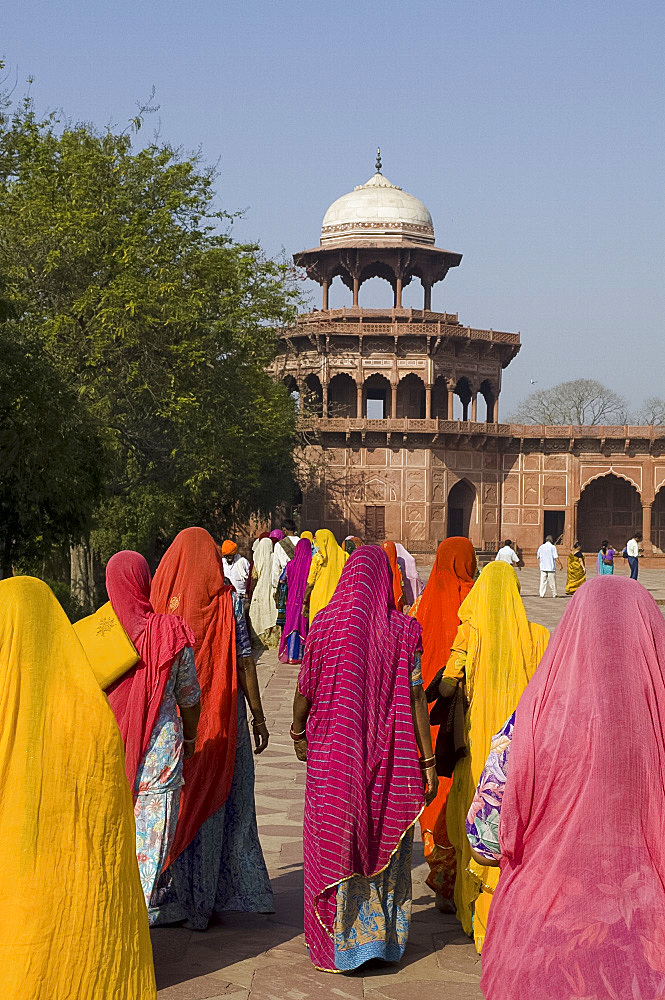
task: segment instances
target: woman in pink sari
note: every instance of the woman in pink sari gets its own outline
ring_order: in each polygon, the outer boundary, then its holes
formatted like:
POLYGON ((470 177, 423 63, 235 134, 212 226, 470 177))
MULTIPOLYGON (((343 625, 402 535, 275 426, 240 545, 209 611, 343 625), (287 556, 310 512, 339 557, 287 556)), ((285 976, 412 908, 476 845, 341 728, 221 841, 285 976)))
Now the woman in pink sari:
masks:
POLYGON ((399 962, 407 942, 411 905, 411 859, 414 824, 425 802, 434 799, 437 784, 426 703, 420 676, 420 625, 394 609, 391 570, 384 550, 371 545, 356 550, 348 560, 331 601, 314 619, 307 641, 295 699, 291 734, 298 758, 308 761, 304 825, 305 935, 312 962, 319 969, 332 972, 349 971, 374 958, 399 962))
POLYGON ((495 741, 466 824, 474 852, 488 865, 488 852, 501 866, 501 877, 490 909, 481 984, 486 1000, 513 1000, 532 996, 544 1000, 655 1000, 665 996, 665 715, 665 621, 654 600, 643 587, 623 578, 608 577, 591 580, 575 594, 516 710, 512 735, 510 721, 495 741))
POLYGON ((193 659, 194 633, 181 617, 155 613, 150 600, 151 575, 145 558, 137 552, 126 550, 117 553, 109 560, 106 570, 106 588, 112 607, 141 657, 140 662, 107 690, 108 700, 116 717, 125 746, 125 765, 127 777, 135 802, 136 844, 140 876, 146 902, 152 920, 151 901, 157 880, 166 861, 175 834, 183 776, 183 758, 193 755, 200 710, 200 691, 193 659))
POLYGON ((285 621, 282 631, 278 655, 280 663, 301 664, 305 642, 309 628, 309 621, 302 613, 302 607, 312 556, 312 545, 308 539, 302 537, 296 545, 293 557, 287 564, 280 579, 280 584, 286 583, 285 621))

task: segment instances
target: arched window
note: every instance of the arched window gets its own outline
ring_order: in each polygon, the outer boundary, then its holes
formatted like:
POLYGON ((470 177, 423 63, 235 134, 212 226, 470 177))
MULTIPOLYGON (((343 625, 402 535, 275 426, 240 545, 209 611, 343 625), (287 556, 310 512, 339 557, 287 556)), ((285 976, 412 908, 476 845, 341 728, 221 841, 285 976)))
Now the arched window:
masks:
POLYGON ((435 381, 432 390, 431 414, 432 418, 447 419, 452 419, 452 415, 448 416, 448 390, 446 376, 438 376, 435 381))
POLYGON ((282 382, 286 388, 294 402, 297 413, 301 412, 301 403, 299 387, 295 379, 292 375, 287 375, 283 377, 282 382))
POLYGON ((486 405, 486 420, 488 423, 492 423, 496 421, 496 397, 492 383, 488 380, 482 380, 480 387, 480 393, 484 398, 486 405))
POLYGON ((470 382, 464 375, 457 382, 454 392, 459 401, 458 405, 453 407, 455 410, 454 419, 460 419, 466 422, 469 418, 469 406, 472 395, 470 382), (461 413, 460 410, 460 405, 461 403, 461 413))
POLYGON ((373 374, 364 383, 364 415, 369 419, 385 419, 391 416, 391 389, 389 380, 380 374, 373 374))
POLYGON ((320 418, 323 414, 323 394, 320 379, 315 374, 310 374, 305 378, 304 389, 303 412, 320 418))
POLYGON ((357 417, 357 399, 356 384, 352 377, 346 373, 339 373, 330 380, 328 388, 328 417, 357 417))
POLYGON ((397 409, 396 416, 412 419, 424 419, 426 407, 425 394, 425 386, 421 378, 414 374, 407 374, 399 383, 397 390, 397 409))

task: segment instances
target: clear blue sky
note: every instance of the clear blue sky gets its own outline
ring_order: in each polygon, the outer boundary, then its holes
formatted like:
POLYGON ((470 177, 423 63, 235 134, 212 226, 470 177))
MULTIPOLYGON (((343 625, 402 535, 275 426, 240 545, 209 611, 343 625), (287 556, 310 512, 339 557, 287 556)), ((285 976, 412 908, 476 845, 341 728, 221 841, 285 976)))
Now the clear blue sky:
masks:
MULTIPOLYGON (((433 216, 438 246, 464 253, 462 264, 435 290, 433 307, 458 312, 463 324, 522 332, 523 350, 504 375, 503 416, 538 382, 539 388, 573 377, 600 377, 638 405, 647 394, 665 396, 665 160, 665 4, 660 0, 450 0, 371 3, 311 0, 113 0, 23 0, 4 11, 0 50, 22 91, 24 77, 35 76, 33 91, 40 108, 62 107, 73 119, 125 124, 155 84, 162 137, 219 163, 219 203, 228 210, 247 209, 234 231, 238 238, 258 240, 271 255, 315 246, 327 204, 373 174, 375 147, 382 146, 385 176, 425 202, 433 216)), ((378 293, 371 287, 365 305, 378 293)))

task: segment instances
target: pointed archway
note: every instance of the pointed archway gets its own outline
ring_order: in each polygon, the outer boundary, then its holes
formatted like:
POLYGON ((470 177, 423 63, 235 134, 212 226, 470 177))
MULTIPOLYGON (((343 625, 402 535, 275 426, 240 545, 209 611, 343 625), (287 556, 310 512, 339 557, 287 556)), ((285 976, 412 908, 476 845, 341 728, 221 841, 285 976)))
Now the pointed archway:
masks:
POLYGON ((589 482, 583 489, 578 506, 577 523, 577 535, 583 549, 588 552, 598 551, 605 540, 620 551, 631 536, 642 529, 642 509, 640 496, 636 486, 611 472, 589 482))
POLYGON ((468 480, 463 479, 454 484, 448 494, 447 517, 447 537, 456 536, 470 537, 472 517, 476 496, 476 490, 468 480))

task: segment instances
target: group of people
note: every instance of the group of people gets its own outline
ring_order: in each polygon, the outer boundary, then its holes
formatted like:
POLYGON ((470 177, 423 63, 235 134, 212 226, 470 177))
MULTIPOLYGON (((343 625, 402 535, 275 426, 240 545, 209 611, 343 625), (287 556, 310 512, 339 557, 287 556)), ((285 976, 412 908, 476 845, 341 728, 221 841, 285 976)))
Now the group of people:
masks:
MULTIPOLYGON (((596 561, 597 576, 614 574, 615 557, 620 554, 628 561, 631 579, 638 580, 639 560, 643 553, 641 547, 642 535, 637 531, 627 542, 621 553, 609 544, 608 540, 603 540, 596 561)), ((557 597, 556 576, 556 568, 563 569, 552 534, 548 535, 537 551, 537 557, 540 573, 539 596, 544 599, 549 588, 552 597, 557 597)), ((585 556, 580 542, 575 540, 567 558, 565 594, 571 597, 587 579, 585 556)), ((496 554, 495 560, 505 562, 517 568, 523 566, 523 561, 516 551, 514 542, 507 538, 496 554)))
POLYGON ((214 915, 229 911, 272 912, 273 895, 258 836, 254 799, 253 753, 262 753, 269 741, 241 596, 226 579, 220 547, 208 532, 195 526, 178 533, 152 577, 145 557, 134 551, 118 552, 106 564, 107 603, 90 619, 71 625, 47 584, 26 576, 0 581, 0 654, 3 659, 3 737, 0 743, 0 815, 5 849, 0 878, 3 896, 16 902, 3 908, 2 966, 0 976, 5 996, 130 1000, 153 1000, 157 996, 148 927, 176 923, 204 931, 214 915), (117 677, 101 691, 99 675, 109 678, 117 664, 117 677))
POLYGON ((297 758, 307 763, 304 826, 305 937, 312 963, 320 970, 349 973, 373 959, 399 962, 407 943, 412 905, 411 862, 415 823, 419 822, 436 907, 455 914, 484 957, 481 985, 488 1000, 522 996, 654 999, 665 994, 665 799, 658 776, 665 773, 665 622, 653 598, 638 584, 603 573, 576 593, 554 635, 527 618, 513 561, 505 556, 478 570, 473 545, 462 537, 442 541, 425 586, 412 556, 399 543, 365 544, 354 535, 339 545, 330 530, 300 534, 288 523, 278 537, 262 536, 253 545, 253 566, 228 539, 221 546, 201 527, 180 531, 152 576, 143 556, 124 550, 105 567, 109 602, 89 620, 71 626, 47 584, 25 576, 0 581, 0 654, 3 658, 3 737, 0 741, 0 887, 16 905, 2 908, 0 979, 8 996, 56 996, 65 1000, 155 1000, 149 926, 178 923, 203 931, 215 914, 230 910, 271 912, 274 902, 256 826, 253 757, 269 745, 246 617, 258 639, 278 641, 280 661, 299 665, 290 734, 297 758), (266 573, 276 618, 259 632, 264 598, 251 610, 266 573))
POLYGON ((662 836, 665 800, 659 775, 665 773, 665 621, 654 600, 640 584, 603 574, 574 595, 551 641, 547 628, 528 620, 512 560, 494 560, 478 573, 474 549, 467 538, 449 538, 440 544, 429 580, 406 614, 397 609, 389 549, 355 543, 331 598, 311 621, 295 693, 291 733, 297 758, 307 763, 304 829, 305 936, 314 966, 334 973, 354 970, 372 958, 398 962, 407 942, 412 897, 410 871, 414 824, 419 821, 437 907, 455 914, 483 957, 482 989, 489 1000, 531 995, 546 998, 654 998, 665 994, 665 843, 662 836), (621 676, 621 707, 617 707, 616 677, 621 676))

